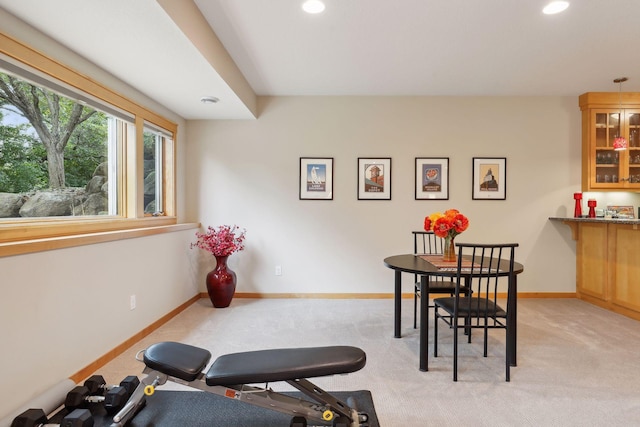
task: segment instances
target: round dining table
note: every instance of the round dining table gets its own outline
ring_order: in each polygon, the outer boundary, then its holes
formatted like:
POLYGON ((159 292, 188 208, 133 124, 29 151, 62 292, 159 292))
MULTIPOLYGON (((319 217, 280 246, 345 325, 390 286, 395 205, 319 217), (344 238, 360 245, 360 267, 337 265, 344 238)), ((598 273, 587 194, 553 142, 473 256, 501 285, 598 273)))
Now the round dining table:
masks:
MULTIPOLYGON (((442 268, 427 260, 425 255, 419 254, 402 254, 390 256, 384 259, 384 265, 394 271, 394 338, 401 338, 401 311, 402 289, 402 273, 408 273, 420 276, 420 322, 419 345, 419 370, 428 372, 428 352, 427 348, 429 320, 428 311, 429 289, 429 276, 457 277, 457 268, 442 268)), ((517 366, 517 275, 524 271, 524 266, 520 263, 514 261, 514 273, 508 281, 508 291, 507 312, 511 314, 508 319, 509 324, 508 329, 511 336, 507 338, 511 345, 510 352, 511 356, 510 365, 517 366)), ((508 276, 509 260, 499 260, 499 269, 505 272, 504 276, 508 276)), ((461 277, 468 279, 471 274, 461 271, 461 277)))

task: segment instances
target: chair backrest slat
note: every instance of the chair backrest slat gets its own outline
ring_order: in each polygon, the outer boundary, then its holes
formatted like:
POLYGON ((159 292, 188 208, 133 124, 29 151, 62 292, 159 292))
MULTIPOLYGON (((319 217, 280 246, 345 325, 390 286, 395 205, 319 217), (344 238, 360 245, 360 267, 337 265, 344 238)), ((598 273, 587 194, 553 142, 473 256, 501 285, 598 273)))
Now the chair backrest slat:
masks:
MULTIPOLYGON (((432 231, 411 231, 414 239, 414 255, 422 254, 427 255, 436 255, 443 254, 444 246, 444 239, 439 237, 432 231)), ((435 282, 438 281, 443 281, 442 277, 433 276, 430 280, 435 282)), ((419 282, 419 275, 415 274, 414 277, 415 282, 419 282)))
POLYGON ((518 247, 518 243, 499 244, 478 244, 456 243, 458 251, 458 270, 456 276, 456 285, 458 289, 466 284, 472 291, 465 294, 457 291, 455 304, 457 308, 463 298, 467 298, 467 303, 473 308, 478 308, 482 305, 486 310, 475 310, 475 322, 486 321, 491 318, 496 321, 497 311, 503 309, 497 304, 501 288, 506 290, 506 296, 499 299, 507 299, 511 287, 510 282, 515 276, 513 272, 514 264, 515 248, 518 247), (473 261, 470 267, 465 267, 466 263, 469 258, 473 261), (506 282, 507 286, 503 288, 499 285, 506 282))
POLYGON ((442 254, 444 247, 444 243, 443 239, 437 236, 431 231, 411 231, 414 238, 414 254, 442 254))

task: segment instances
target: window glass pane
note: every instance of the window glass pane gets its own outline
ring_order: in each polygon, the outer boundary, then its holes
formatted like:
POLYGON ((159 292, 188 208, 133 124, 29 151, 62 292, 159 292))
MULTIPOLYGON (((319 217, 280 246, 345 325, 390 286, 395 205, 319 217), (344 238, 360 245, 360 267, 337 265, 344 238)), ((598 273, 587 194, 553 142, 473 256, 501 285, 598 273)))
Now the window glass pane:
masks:
POLYGON ((163 181, 163 146, 164 136, 145 127, 143 134, 144 144, 144 214, 160 215, 164 212, 163 205, 163 189, 162 185, 163 181))
POLYGON ((25 217, 79 216, 112 215, 117 214, 117 176, 117 145, 122 132, 118 130, 118 119, 105 113, 11 74, 0 72, 0 219, 25 217))

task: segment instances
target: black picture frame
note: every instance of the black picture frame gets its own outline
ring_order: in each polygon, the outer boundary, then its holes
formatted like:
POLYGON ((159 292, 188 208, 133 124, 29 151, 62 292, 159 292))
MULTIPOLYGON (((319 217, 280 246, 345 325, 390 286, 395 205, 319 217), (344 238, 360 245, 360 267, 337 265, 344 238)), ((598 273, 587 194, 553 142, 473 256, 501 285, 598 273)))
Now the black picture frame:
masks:
POLYGON ((472 165, 473 169, 472 176, 472 200, 506 200, 507 174, 506 176, 507 166, 507 157, 474 157, 472 165))
POLYGON ((333 200, 333 169, 334 159, 331 157, 300 157, 299 182, 299 200, 333 200))
POLYGON ((391 157, 359 157, 357 164, 358 190, 358 200, 391 200, 391 157))
POLYGON ((449 157, 415 157, 415 200, 449 200, 449 157))

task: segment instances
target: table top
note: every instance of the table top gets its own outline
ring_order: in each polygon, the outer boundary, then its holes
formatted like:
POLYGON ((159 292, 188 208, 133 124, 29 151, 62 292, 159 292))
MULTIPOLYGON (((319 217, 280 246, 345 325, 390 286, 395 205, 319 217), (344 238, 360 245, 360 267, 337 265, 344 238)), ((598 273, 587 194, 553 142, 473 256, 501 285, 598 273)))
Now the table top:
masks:
MULTIPOLYGON (((412 254, 402 254, 390 256, 384 259, 384 265, 392 269, 415 274, 423 274, 456 275, 458 271, 448 269, 442 270, 433 264, 422 258, 421 258, 420 254, 416 255, 412 254)), ((514 261, 514 273, 518 274, 524 271, 524 266, 520 263, 514 261)), ((500 260, 500 270, 508 270, 508 261, 504 260, 500 260)), ((463 259, 471 260, 471 256, 464 256, 463 259)))

